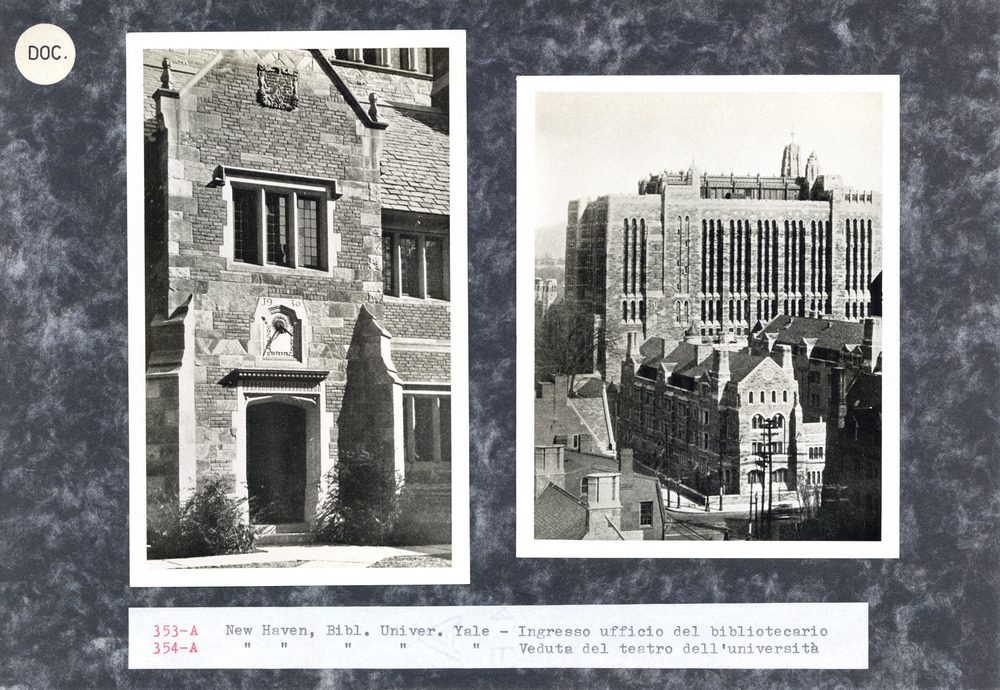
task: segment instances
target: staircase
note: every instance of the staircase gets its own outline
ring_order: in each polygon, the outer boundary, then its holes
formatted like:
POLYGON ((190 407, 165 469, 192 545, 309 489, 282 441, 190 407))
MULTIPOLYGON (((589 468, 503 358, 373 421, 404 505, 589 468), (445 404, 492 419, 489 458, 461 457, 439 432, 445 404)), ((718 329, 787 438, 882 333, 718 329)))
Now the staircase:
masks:
POLYGON ((303 522, 299 523, 265 524, 254 525, 254 529, 258 536, 256 546, 274 546, 308 544, 315 543, 316 539, 314 534, 310 531, 308 523, 303 522))

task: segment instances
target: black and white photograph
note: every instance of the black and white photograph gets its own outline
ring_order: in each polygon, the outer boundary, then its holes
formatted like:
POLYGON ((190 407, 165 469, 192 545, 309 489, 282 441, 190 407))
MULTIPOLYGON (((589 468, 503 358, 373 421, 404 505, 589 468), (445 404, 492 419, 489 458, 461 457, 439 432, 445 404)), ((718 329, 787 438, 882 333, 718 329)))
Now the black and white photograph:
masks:
POLYGON ((0 10, 0 319, 6 327, 0 424, 0 688, 963 688, 1000 689, 1000 452, 1000 190, 998 175, 1000 3, 983 0, 800 3, 729 0, 527 1, 186 0, 7 0, 0 10))
MULTIPOLYGON (((897 381, 896 302, 894 247, 898 246, 896 221, 884 213, 887 174, 897 169, 886 150, 886 115, 898 119, 898 101, 890 79, 799 80, 608 78, 526 78, 519 81, 520 128, 531 128, 533 147, 522 167, 534 180, 518 201, 530 210, 519 217, 521 271, 532 257, 533 307, 519 301, 523 340, 533 333, 531 380, 518 394, 533 407, 533 540, 631 542, 629 553, 668 555, 695 551, 703 542, 742 542, 733 552, 774 556, 788 542, 853 542, 867 549, 897 541, 886 486, 895 486, 898 465, 895 440, 898 412, 883 417, 883 380, 897 381)), ((519 457, 519 472, 530 471, 525 457, 519 457)))
POLYGON ((391 48, 346 34, 328 49, 310 47, 310 36, 290 34, 270 46, 266 36, 229 37, 222 47, 208 39, 133 36, 142 65, 142 226, 133 226, 133 276, 142 288, 130 298, 143 310, 133 328, 133 367, 141 363, 144 417, 144 463, 132 461, 146 509, 133 517, 133 540, 144 539, 145 549, 133 549, 134 577, 141 582, 204 583, 234 567, 257 584, 369 581, 455 581, 455 527, 467 513, 465 465, 464 407, 467 373, 454 358, 455 311, 465 312, 463 224, 452 219, 451 107, 464 108, 451 94, 450 65, 458 58, 442 34, 387 35, 391 48))

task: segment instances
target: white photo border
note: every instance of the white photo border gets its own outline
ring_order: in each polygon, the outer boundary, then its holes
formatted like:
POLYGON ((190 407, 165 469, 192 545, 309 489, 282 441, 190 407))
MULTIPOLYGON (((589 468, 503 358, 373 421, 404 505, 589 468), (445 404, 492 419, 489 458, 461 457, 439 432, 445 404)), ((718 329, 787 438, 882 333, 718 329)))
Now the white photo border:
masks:
POLYGON ((403 30, 393 31, 215 32, 169 33, 127 33, 126 41, 127 200, 129 380, 130 583, 132 587, 373 585, 469 584, 470 580, 469 461, 468 260, 466 34, 464 30, 403 30), (325 46, 341 48, 447 48, 449 52, 449 88, 451 332, 452 462, 452 566, 445 568, 265 568, 169 569, 150 568, 146 556, 145 371, 144 303, 143 104, 142 51, 154 49, 305 49, 325 46))
POLYGON ((517 505, 516 554, 519 558, 899 558, 900 385, 899 164, 899 75, 798 75, 794 76, 518 76, 517 81, 517 222, 516 467, 516 501, 517 505), (882 516, 880 541, 584 541, 534 539, 534 272, 536 220, 535 197, 535 159, 536 95, 545 92, 636 93, 737 93, 878 92, 882 94, 883 292, 883 357, 882 516))

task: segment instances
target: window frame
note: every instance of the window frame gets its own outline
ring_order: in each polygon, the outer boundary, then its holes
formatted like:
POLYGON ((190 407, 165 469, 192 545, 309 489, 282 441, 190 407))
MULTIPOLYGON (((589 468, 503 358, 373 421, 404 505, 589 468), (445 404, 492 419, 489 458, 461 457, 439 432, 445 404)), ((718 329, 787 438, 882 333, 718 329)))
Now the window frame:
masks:
POLYGON ((333 218, 336 200, 341 196, 337 180, 225 166, 219 165, 213 175, 213 185, 221 187, 227 210, 225 231, 220 253, 227 261, 227 268, 263 269, 269 271, 303 271, 330 274, 337 265, 337 254, 340 250, 340 234, 335 232, 333 218), (244 192, 251 192, 256 196, 255 223, 256 256, 251 260, 236 257, 237 221, 236 216, 237 196, 244 192), (268 198, 287 198, 285 205, 287 248, 287 264, 268 261, 268 198), (316 265, 306 264, 299 255, 304 245, 298 201, 307 199, 316 203, 315 232, 317 260, 316 265))
POLYGON ((406 214, 383 212, 381 239, 383 297, 393 299, 450 302, 450 241, 448 220, 426 214, 406 214), (405 237, 415 241, 416 267, 416 289, 411 292, 403 292, 403 280, 401 244, 400 239, 405 237), (438 242, 439 252, 433 263, 439 266, 440 275, 434 281, 438 286, 437 295, 432 294, 430 277, 428 247, 429 241, 438 242), (387 252, 387 239, 391 246, 387 252))
POLYGON ((404 460, 409 465, 417 464, 421 465, 450 466, 454 452, 452 433, 452 399, 450 385, 427 383, 404 384, 402 400, 403 412, 403 432, 404 460), (419 452, 429 441, 431 454, 426 457, 419 452))
POLYGON ((653 524, 653 501, 639 501, 639 528, 652 528, 653 524))

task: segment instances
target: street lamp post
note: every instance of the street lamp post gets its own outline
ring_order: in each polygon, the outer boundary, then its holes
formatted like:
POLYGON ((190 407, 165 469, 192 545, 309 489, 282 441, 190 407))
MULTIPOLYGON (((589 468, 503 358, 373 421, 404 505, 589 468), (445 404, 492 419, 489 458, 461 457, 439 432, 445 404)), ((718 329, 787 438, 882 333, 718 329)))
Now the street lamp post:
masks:
POLYGON ((765 429, 767 441, 766 454, 767 452, 768 474, 768 506, 767 511, 768 533, 768 539, 771 539, 773 535, 773 438, 773 418, 766 421, 765 429))
POLYGON ((719 440, 719 480, 720 484, 719 491, 719 507, 720 513, 723 509, 724 477, 724 471, 723 461, 725 444, 726 424, 723 422, 719 440))

